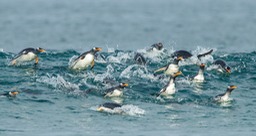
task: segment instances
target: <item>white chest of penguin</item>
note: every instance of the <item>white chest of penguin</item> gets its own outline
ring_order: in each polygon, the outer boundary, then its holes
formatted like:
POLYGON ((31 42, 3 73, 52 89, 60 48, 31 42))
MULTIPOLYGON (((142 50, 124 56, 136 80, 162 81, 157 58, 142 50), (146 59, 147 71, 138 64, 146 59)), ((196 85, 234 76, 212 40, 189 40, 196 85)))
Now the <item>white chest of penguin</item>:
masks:
POLYGON ((86 68, 92 63, 92 62, 94 59, 94 55, 90 54, 87 54, 84 59, 79 59, 74 67, 75 69, 79 68, 77 69, 86 68))
POLYGON ((116 89, 108 96, 113 97, 115 97, 122 96, 123 93, 121 93, 123 92, 117 89, 116 89))
POLYGON ((31 52, 28 53, 23 55, 22 55, 16 60, 18 61, 22 61, 20 62, 25 61, 30 61, 34 60, 37 56, 37 55, 31 52))
POLYGON ((169 84, 166 89, 165 93, 168 94, 174 94, 176 92, 175 85, 174 83, 170 84, 169 84))
POLYGON ((167 69, 165 73, 167 74, 171 74, 175 73, 179 71, 179 66, 175 64, 170 64, 167 69))
POLYGON ((196 82, 203 82, 204 80, 204 76, 200 74, 196 75, 198 76, 195 76, 193 81, 196 82))

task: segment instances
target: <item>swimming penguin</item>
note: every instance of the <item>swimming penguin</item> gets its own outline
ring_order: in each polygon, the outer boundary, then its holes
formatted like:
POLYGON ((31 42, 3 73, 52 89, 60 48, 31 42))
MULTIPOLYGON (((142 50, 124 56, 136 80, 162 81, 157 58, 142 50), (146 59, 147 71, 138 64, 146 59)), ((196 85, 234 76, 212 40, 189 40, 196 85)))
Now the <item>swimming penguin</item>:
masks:
POLYGON ((162 89, 161 90, 158 95, 158 96, 161 95, 167 96, 165 95, 171 95, 175 94, 176 90, 175 85, 175 81, 176 77, 182 74, 182 72, 180 71, 176 73, 172 76, 170 76, 170 79, 168 84, 162 89))
POLYGON ((225 93, 221 94, 218 95, 214 97, 214 100, 218 102, 224 102, 229 101, 229 96, 230 96, 232 91, 238 87, 234 85, 230 85, 230 87, 229 85, 225 93))
MULTIPOLYGON (((183 57, 183 59, 187 59, 193 56, 191 53, 185 50, 177 50, 179 51, 175 51, 171 56, 172 58, 177 57, 183 57)), ((214 51, 213 50, 212 48, 211 50, 205 53, 199 54, 198 53, 197 57, 199 60, 200 58, 210 54, 214 51)))
POLYGON ((30 61, 35 60, 35 64, 38 64, 39 59, 37 55, 42 52, 45 52, 45 50, 39 47, 37 48, 27 48, 19 52, 18 55, 13 58, 10 63, 12 65, 16 65, 18 63, 26 62, 30 61))
POLYGON ((160 43, 156 43, 150 46, 152 47, 148 50, 155 51, 159 51, 163 49, 163 45, 160 41, 160 43))
POLYGON ((142 65, 146 65, 146 60, 143 56, 142 54, 138 53, 137 52, 134 58, 134 60, 137 64, 142 65))
POLYGON ((224 60, 219 60, 221 59, 217 60, 212 64, 219 66, 218 67, 217 71, 218 69, 218 71, 223 73, 228 72, 226 73, 231 73, 231 69, 226 63, 224 60))
POLYGON ((94 68, 94 63, 95 53, 102 50, 102 49, 98 47, 95 47, 93 48, 89 51, 85 52, 78 57, 73 61, 71 63, 69 67, 71 68, 69 69, 78 70, 82 70, 88 68, 90 65, 92 70, 93 66, 94 68))
POLYGON ((120 83, 118 86, 114 87, 111 88, 106 90, 104 93, 104 97, 118 97, 123 95, 123 89, 129 85, 126 83, 120 83))
MULTIPOLYGON (((104 112, 116 112, 114 110, 115 108, 119 108, 122 106, 120 104, 114 103, 105 103, 101 105, 97 108, 97 111, 104 112)), ((117 113, 121 113, 123 111, 121 109, 116 111, 117 113)))
POLYGON ((205 64, 201 63, 200 68, 197 75, 194 77, 193 82, 203 82, 204 80, 204 74, 205 64))
POLYGON ((10 97, 8 98, 12 97, 16 97, 17 93, 18 94, 20 93, 17 91, 9 91, 11 92, 7 92, 2 94, 0 94, 0 96, 10 97))
POLYGON ((177 57, 179 58, 174 58, 173 62, 168 65, 168 66, 160 68, 160 69, 154 71, 154 73, 160 72, 161 71, 165 71, 163 72, 167 75, 173 75, 173 74, 178 72, 179 70, 179 65, 178 64, 180 60, 183 60, 183 57, 177 57))

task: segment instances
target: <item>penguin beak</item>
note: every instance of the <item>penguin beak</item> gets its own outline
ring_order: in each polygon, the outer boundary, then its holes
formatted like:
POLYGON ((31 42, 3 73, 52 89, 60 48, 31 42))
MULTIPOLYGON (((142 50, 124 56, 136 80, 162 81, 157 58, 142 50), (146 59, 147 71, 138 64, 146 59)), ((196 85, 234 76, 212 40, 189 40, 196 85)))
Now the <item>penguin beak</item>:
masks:
POLYGON ((184 57, 180 56, 176 59, 181 60, 183 60, 183 58, 184 57))
POLYGON ((238 87, 234 85, 229 87, 232 89, 236 89, 238 87))
POLYGON ((39 52, 45 52, 47 51, 43 49, 39 49, 39 52))
POLYGON ((103 48, 96 47, 96 49, 95 47, 96 51, 101 51, 102 49, 103 48))
POLYGON ((16 95, 20 92, 15 91, 17 92, 12 92, 13 95, 16 95))
POLYGON ((201 67, 205 67, 205 64, 202 63, 200 66, 201 67))
POLYGON ((124 83, 123 86, 126 87, 129 85, 126 83, 124 83))
POLYGON ((231 73, 231 70, 230 69, 226 69, 227 74, 228 73, 231 73))

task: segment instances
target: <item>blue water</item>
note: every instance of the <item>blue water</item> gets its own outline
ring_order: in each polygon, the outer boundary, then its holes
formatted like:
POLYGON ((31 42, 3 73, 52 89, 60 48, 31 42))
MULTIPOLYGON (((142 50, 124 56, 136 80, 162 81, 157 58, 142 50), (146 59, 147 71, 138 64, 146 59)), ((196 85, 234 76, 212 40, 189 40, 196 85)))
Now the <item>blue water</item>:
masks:
POLYGON ((240 0, 236 1, 184 0, 137 1, 133 0, 108 0, 86 1, 78 0, 74 1, 62 0, 22 0, 0 0, 0 7, 0 65, 1 72, 0 79, 1 93, 5 91, 17 90, 21 92, 15 99, 0 97, 0 135, 22 135, 26 136, 39 135, 186 135, 254 135, 256 131, 255 98, 256 65, 255 26, 256 18, 253 0, 244 1, 240 0), (153 71, 169 62, 169 56, 174 50, 187 49, 195 55, 213 49, 213 54, 203 59, 207 64, 205 75, 206 82, 199 84, 193 84, 186 79, 195 75, 198 70, 194 58, 181 63, 181 70, 186 77, 177 77, 177 93, 173 99, 158 99, 150 94, 158 92, 168 81, 168 77, 161 79, 153 75, 153 71), (105 102, 113 101, 102 97, 101 92, 118 82, 129 82, 129 87, 124 90, 124 96, 119 99, 126 108, 126 114, 101 113, 96 111, 97 106, 105 102), (71 59, 95 46, 102 47, 103 51, 99 54, 106 56, 105 60, 98 56, 96 60, 94 70, 75 72, 68 69, 68 64, 71 59), (37 68, 31 63, 13 67, 8 65, 10 59, 21 50, 27 47, 37 47, 44 47, 48 51, 39 55, 40 60, 37 68), (231 84, 238 85, 237 89, 233 91, 231 96, 233 100, 229 103, 221 104, 215 103, 210 99, 216 95, 224 92, 226 87, 231 84), (232 67, 232 75, 224 75, 212 70, 212 62, 216 59, 223 59, 232 67), (156 42, 163 42, 166 52, 160 54, 146 53, 146 48, 156 42), (148 59, 148 64, 144 67, 134 63, 133 59, 135 52, 140 52, 148 59), (84 92, 90 88, 97 90, 88 94, 84 92), (105 82, 106 78, 112 79, 110 83, 105 82))

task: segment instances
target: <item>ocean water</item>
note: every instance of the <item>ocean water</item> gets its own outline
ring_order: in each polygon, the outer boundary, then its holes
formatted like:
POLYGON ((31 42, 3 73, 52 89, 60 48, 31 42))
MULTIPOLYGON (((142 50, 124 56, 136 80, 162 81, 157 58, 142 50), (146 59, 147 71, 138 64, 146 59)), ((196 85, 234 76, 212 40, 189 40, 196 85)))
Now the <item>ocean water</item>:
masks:
POLYGON ((254 84, 256 80, 256 52, 255 28, 256 16, 254 12, 255 2, 251 0, 245 1, 240 0, 236 1, 184 0, 162 0, 158 1, 134 0, 110 0, 84 1, 80 0, 72 1, 64 0, 60 1, 56 0, 0 0, 0 67, 1 71, 0 78, 0 93, 17 90, 21 92, 14 98, 0 97, 0 135, 6 136, 13 135, 27 136, 44 135, 169 135, 256 135, 256 105, 256 88, 254 84), (202 61, 206 63, 205 82, 198 85, 187 80, 197 74, 198 68, 195 64, 197 61, 195 57, 180 63, 180 69, 184 75, 177 78, 176 87, 178 91, 174 97, 169 99, 158 99, 153 94, 159 92, 168 81, 168 77, 160 78, 154 75, 153 71, 165 65, 171 61, 170 54, 179 49, 189 50, 194 56, 214 48, 213 54, 205 57, 202 61), (113 99, 104 98, 101 94, 104 90, 117 84, 124 81, 130 85, 124 89, 124 96, 117 99, 123 106, 124 114, 108 113, 96 111, 98 105, 108 102, 113 102, 113 99), (104 48, 96 57, 94 70, 74 71, 68 69, 69 61, 95 46, 104 48), (10 60, 21 50, 27 47, 39 47, 45 48, 48 52, 39 54, 39 64, 34 67, 33 62, 15 66, 9 66, 10 60), (232 100, 227 103, 216 103, 211 100, 214 96, 225 92, 227 85, 238 85, 237 89, 232 92, 232 100), (212 62, 217 59, 224 59, 232 69, 231 75, 220 74, 213 69, 212 62), (151 45, 158 42, 163 42, 165 52, 149 53, 145 50, 151 45), (141 52, 148 62, 146 66, 137 65, 133 59, 136 52, 141 52), (91 93, 85 93, 89 89, 93 89, 91 93))

